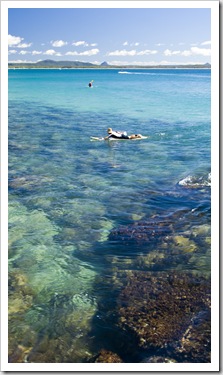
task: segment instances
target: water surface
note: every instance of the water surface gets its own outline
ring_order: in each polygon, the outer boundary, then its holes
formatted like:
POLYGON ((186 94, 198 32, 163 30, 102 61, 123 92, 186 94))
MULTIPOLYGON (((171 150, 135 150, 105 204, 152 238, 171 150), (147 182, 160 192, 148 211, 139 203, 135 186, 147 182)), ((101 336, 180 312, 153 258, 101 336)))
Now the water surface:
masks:
POLYGON ((106 318, 114 307, 117 296, 122 289, 125 276, 118 271, 174 271, 198 274, 208 279, 210 275, 210 186, 211 182, 210 153, 210 71, 193 69, 115 70, 9 70, 9 354, 11 362, 86 362, 102 348, 117 349, 109 334, 110 328, 106 318), (150 221, 157 232, 157 241, 128 243, 110 235, 119 228, 128 228, 137 223, 150 221), (107 127, 148 136, 146 140, 135 141, 91 142, 90 136, 105 136, 107 127), (166 226, 160 231, 160 222, 171 217, 171 233, 165 234, 166 226), (148 261, 148 254, 155 254, 159 259, 148 261), (87 83, 93 79, 93 87, 89 88, 87 83), (160 253, 164 259, 160 263, 160 253), (63 351, 59 346, 63 341, 63 351))

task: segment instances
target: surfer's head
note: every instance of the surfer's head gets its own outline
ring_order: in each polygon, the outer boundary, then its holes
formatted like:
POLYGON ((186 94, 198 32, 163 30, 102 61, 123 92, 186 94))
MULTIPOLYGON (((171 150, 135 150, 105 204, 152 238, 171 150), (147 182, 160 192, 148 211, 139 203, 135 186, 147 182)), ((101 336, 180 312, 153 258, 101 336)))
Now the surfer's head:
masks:
POLYGON ((108 134, 111 134, 112 132, 112 128, 108 128, 107 131, 108 134))

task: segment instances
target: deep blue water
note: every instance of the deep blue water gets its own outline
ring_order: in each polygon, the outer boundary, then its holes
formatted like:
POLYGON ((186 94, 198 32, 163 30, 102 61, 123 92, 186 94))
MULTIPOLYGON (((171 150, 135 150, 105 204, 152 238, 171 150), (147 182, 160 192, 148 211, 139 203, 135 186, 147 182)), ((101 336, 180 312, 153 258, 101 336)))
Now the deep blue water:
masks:
POLYGON ((70 358, 61 353, 55 343, 60 339, 76 353, 72 357, 72 362, 83 362, 97 353, 98 349, 106 345, 106 333, 109 329, 104 318, 106 303, 109 310, 115 294, 109 293, 113 287, 116 294, 121 289, 122 281, 117 272, 121 270, 173 270, 197 272, 208 278, 210 274, 210 186, 211 182, 210 141, 211 114, 210 109, 210 70, 165 69, 143 70, 63 70, 9 70, 9 274, 11 281, 9 304, 9 351, 13 361, 29 361, 24 349, 19 355, 15 354, 19 345, 32 350, 33 362, 38 361, 41 344, 47 335, 54 338, 47 345, 52 345, 55 356, 52 361, 70 362, 70 358), (110 233, 121 226, 127 228, 135 223, 151 220, 155 217, 154 230, 164 218, 171 217, 173 222, 168 246, 170 250, 167 261, 157 265, 146 260, 149 253, 163 254, 166 245, 161 233, 156 243, 134 243, 129 247, 121 239, 111 240, 110 233), (91 141, 90 136, 105 136, 108 127, 149 136, 145 140, 113 142, 91 141), (93 317, 96 322, 98 337, 94 338, 90 335, 93 317), (87 83, 94 79, 93 87, 89 88, 87 83), (174 256, 175 247, 178 253, 177 260, 174 256))

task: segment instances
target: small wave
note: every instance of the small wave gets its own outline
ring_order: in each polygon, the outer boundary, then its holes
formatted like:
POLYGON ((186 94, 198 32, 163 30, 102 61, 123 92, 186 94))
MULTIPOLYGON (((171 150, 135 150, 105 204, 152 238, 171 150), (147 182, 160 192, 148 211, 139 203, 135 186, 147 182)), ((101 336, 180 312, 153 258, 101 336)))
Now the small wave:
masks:
POLYGON ((117 72, 120 74, 138 75, 154 75, 157 73, 143 72, 134 72, 122 71, 117 72))
MULTIPOLYGON (((156 76, 157 74, 157 72, 149 71, 151 72, 146 71, 148 72, 143 71, 139 72, 119 71, 118 71, 118 74, 138 75, 150 75, 156 76)), ((188 76, 192 77, 201 78, 206 78, 210 79, 210 76, 208 75, 201 75, 199 72, 198 74, 189 72, 190 74, 180 74, 180 77, 188 77, 188 76)), ((159 70, 159 75, 162 76, 175 76, 176 78, 176 72, 172 73, 169 71, 165 72, 161 72, 162 69, 156 69, 152 68, 151 70, 159 70)))
POLYGON ((197 188, 202 187, 207 187, 211 186, 211 173, 209 173, 208 176, 200 176, 202 177, 192 176, 190 175, 183 179, 178 182, 179 185, 181 186, 197 188))

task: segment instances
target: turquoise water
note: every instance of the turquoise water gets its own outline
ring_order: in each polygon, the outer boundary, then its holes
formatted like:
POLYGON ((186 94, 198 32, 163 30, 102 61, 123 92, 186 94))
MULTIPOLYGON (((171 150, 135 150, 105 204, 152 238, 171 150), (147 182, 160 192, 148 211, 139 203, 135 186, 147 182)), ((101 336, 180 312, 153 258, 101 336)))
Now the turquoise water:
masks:
POLYGON ((210 189, 211 179, 210 156, 210 87, 211 75, 209 70, 184 69, 164 70, 68 70, 9 70, 9 286, 9 356, 11 362, 86 362, 104 347, 115 349, 110 333, 110 322, 107 318, 123 285, 122 275, 119 271, 188 271, 210 278, 210 189), (159 229, 159 222, 170 217, 172 222, 168 238, 158 231, 157 241, 127 243, 120 237, 111 235, 119 228, 128 228, 137 223, 151 220, 155 217, 154 230, 159 229), (108 127, 149 136, 145 140, 114 142, 91 141, 90 136, 105 136, 108 127), (147 260, 150 253, 158 256, 157 262, 147 260), (87 83, 94 79, 93 87, 89 88, 87 83))

